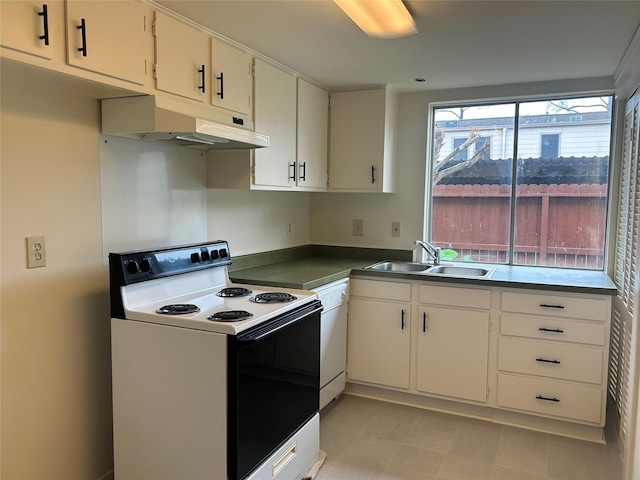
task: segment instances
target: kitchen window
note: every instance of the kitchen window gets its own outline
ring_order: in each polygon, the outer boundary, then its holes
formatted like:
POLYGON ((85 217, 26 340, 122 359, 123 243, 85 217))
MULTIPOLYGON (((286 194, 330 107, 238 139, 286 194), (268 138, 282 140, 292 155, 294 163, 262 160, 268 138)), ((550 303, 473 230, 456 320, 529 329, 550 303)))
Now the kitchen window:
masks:
POLYGON ((431 243, 442 248, 443 260, 592 269, 603 269, 607 218, 612 96, 584 98, 580 97, 490 104, 436 106, 433 110, 430 161, 430 221, 431 243), (559 151, 560 135, 563 139, 563 150, 559 151))

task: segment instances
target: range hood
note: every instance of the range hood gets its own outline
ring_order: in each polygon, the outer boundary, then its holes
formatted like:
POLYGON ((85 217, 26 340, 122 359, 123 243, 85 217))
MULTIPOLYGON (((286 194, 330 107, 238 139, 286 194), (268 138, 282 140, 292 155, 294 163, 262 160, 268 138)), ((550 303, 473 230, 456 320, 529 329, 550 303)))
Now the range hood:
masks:
POLYGON ((167 98, 150 95, 102 99, 102 133, 135 139, 165 142, 182 146, 210 150, 248 149, 268 147, 270 141, 269 136, 252 131, 245 119, 222 114, 222 121, 215 119, 209 109, 193 106, 167 98))

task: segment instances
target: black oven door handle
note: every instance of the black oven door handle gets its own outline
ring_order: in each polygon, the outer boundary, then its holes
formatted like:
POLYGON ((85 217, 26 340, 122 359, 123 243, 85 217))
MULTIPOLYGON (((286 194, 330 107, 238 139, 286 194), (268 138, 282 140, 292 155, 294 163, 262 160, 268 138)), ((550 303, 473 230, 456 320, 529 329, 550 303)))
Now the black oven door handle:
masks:
POLYGON ((301 311, 297 310, 288 314, 284 314, 255 328, 241 334, 237 336, 237 344, 248 345, 257 342, 300 320, 318 311, 321 311, 323 307, 319 301, 314 301, 301 311))

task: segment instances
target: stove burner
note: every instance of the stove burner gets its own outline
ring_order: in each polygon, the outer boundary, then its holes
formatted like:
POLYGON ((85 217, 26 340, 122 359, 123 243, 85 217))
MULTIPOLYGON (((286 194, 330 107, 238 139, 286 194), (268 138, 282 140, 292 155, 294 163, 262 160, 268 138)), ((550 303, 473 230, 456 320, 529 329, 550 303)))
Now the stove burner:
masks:
POLYGON ((199 312, 200 308, 193 304, 173 304, 167 305, 158 308, 156 312, 160 314, 175 315, 194 313, 199 312))
POLYGON ((290 302, 298 298, 288 293, 280 292, 268 292, 266 293, 258 294, 249 300, 255 303, 283 303, 290 302))
POLYGON ((215 294, 221 297, 241 297, 249 295, 253 292, 247 288, 237 287, 228 287, 222 289, 215 294))
POLYGON ((231 322, 245 320, 253 317, 253 314, 246 311, 240 310, 230 310, 226 311, 217 312, 208 316, 207 319, 215 321, 227 322, 231 322))

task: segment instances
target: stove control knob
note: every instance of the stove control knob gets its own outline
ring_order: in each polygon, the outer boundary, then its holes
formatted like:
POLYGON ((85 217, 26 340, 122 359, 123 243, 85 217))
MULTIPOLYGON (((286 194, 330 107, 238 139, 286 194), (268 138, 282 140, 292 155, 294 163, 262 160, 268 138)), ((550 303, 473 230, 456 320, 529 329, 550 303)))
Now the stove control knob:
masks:
POLYGON ((219 252, 216 250, 211 250, 211 258, 214 259, 214 260, 219 258, 219 252))
POLYGON ((199 263, 200 261, 200 257, 199 253, 192 253, 191 255, 191 259, 192 263, 199 263))
POLYGON ((149 272, 151 269, 151 264, 149 260, 145 258, 141 261, 140 266, 142 272, 149 272))
POLYGON ((208 250, 204 250, 201 255, 202 259, 202 261, 209 261, 210 259, 210 255, 208 250))
POLYGON ((128 272, 131 274, 135 274, 139 272, 139 266, 137 262, 135 261, 132 261, 128 262, 126 267, 128 272))
POLYGON ((222 248, 221 250, 220 248, 220 257, 222 258, 226 258, 228 255, 228 253, 226 249, 222 248))

